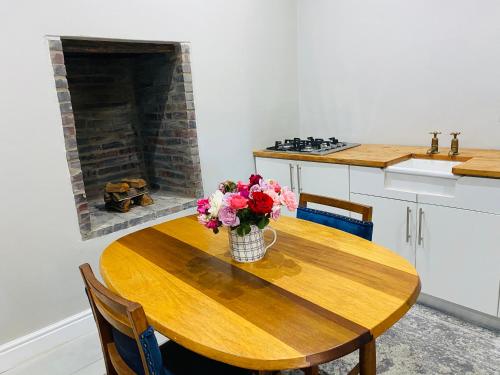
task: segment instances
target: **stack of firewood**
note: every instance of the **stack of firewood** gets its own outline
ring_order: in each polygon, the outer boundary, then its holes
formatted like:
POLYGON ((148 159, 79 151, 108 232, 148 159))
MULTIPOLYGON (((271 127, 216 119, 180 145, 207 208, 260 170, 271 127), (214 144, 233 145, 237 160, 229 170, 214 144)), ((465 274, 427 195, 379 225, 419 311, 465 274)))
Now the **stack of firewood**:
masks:
POLYGON ((153 200, 148 192, 146 180, 140 179, 130 178, 132 179, 123 179, 117 182, 110 182, 106 184, 104 195, 105 207, 108 209, 113 209, 122 212, 128 212, 133 205, 147 206, 153 203, 153 200))

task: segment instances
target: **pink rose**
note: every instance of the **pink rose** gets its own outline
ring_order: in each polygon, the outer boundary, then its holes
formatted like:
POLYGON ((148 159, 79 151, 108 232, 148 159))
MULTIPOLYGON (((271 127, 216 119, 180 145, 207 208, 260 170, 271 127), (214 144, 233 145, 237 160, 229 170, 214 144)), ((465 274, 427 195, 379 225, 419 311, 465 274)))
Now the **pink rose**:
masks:
POLYGON ((282 204, 286 206, 289 211, 293 211, 298 208, 298 203, 294 192, 288 189, 290 188, 287 187, 283 187, 281 191, 281 200, 282 204))
POLYGON ((199 199, 197 202, 197 209, 198 213, 203 214, 205 214, 210 207, 209 200, 207 199, 199 199))
POLYGON ((219 212, 219 219, 222 223, 223 225, 227 226, 231 226, 231 227, 239 225, 240 223, 239 217, 237 215, 237 211, 227 206, 223 206, 219 212))
POLYGON ((242 197, 248 198, 249 196, 249 186, 248 184, 244 184, 242 181, 238 181, 237 184, 237 190, 242 197))
POLYGON ((238 181, 237 184, 237 191, 240 192, 244 190, 248 190, 249 189, 249 185, 242 182, 243 181, 238 181))
POLYGON ((267 190, 271 188, 267 181, 266 181, 263 179, 262 178, 259 182, 259 186, 261 187, 262 191, 263 191, 267 190))
POLYGON ((281 206, 279 205, 277 206, 273 206, 273 208, 271 212, 271 218, 274 220, 278 220, 281 214, 281 206))
POLYGON ((281 187, 277 181, 275 180, 270 179, 267 183, 269 187, 270 188, 274 189, 275 192, 279 193, 281 191, 281 187))
POLYGON ((248 199, 243 196, 237 194, 233 194, 228 200, 229 205, 232 209, 237 210, 245 208, 248 206, 248 199))

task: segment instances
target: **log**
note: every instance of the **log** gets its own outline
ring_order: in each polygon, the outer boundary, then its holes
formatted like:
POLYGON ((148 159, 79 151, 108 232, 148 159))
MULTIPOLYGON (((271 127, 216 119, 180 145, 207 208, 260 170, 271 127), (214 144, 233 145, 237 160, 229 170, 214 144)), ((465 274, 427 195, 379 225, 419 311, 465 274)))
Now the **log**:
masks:
POLYGON ((111 201, 112 199, 112 197, 110 193, 106 192, 104 192, 104 200, 106 203, 111 201))
POLYGON ((112 200, 108 202, 105 203, 105 208, 108 209, 113 209, 122 212, 127 212, 130 210, 131 204, 132 199, 127 199, 119 202, 116 202, 112 200))
POLYGON ((146 193, 139 197, 139 205, 143 206, 147 206, 153 204, 154 202, 150 195, 146 193))
POLYGON ((128 191, 130 187, 128 183, 122 182, 117 183, 113 183, 109 182, 111 183, 107 183, 105 187, 105 192, 110 193, 121 193, 126 192, 128 191))
POLYGON ((147 184, 145 180, 140 178, 129 178, 125 179, 121 179, 123 183, 127 183, 130 187, 135 188, 139 188, 137 189, 143 188, 147 186, 147 184))
POLYGON ((110 182, 105 185, 104 200, 106 209, 111 209, 123 212, 128 212, 133 205, 147 206, 155 203, 148 193, 146 180, 139 178, 125 178, 118 182, 110 182))

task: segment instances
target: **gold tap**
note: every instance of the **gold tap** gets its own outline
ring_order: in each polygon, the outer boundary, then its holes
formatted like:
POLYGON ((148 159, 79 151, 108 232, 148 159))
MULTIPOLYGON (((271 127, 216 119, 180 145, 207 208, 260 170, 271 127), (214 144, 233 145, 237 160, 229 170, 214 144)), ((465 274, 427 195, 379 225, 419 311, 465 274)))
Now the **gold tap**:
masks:
POLYGON ((441 132, 435 131, 431 132, 428 134, 433 134, 433 137, 431 143, 431 147, 428 151, 427 149, 427 154, 438 154, 439 152, 439 141, 437 135, 440 134, 441 134, 441 132))
POLYGON ((460 132, 453 132, 449 134, 453 136, 453 137, 451 141, 451 145, 450 150, 448 154, 450 156, 454 156, 459 155, 459 141, 457 137, 457 136, 461 134, 460 132))

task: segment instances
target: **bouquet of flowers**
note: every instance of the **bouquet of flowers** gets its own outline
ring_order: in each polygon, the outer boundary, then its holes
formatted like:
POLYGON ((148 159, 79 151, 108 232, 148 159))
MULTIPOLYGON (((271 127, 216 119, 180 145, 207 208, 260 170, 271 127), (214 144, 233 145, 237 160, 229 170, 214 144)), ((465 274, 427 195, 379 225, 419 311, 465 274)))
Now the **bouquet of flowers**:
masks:
POLYGON ((239 236, 243 236, 251 232, 251 225, 256 225, 260 230, 268 225, 271 219, 276 220, 280 217, 282 205, 292 212, 298 205, 295 193, 286 186, 282 186, 274 179, 265 180, 259 175, 251 175, 247 184, 241 181, 236 183, 228 180, 220 183, 219 188, 208 198, 198 200, 198 221, 206 227, 212 229, 214 233, 218 233, 220 226, 225 226, 235 230, 239 236))

